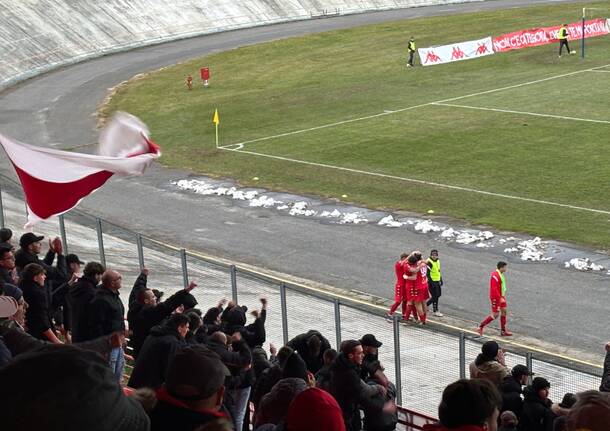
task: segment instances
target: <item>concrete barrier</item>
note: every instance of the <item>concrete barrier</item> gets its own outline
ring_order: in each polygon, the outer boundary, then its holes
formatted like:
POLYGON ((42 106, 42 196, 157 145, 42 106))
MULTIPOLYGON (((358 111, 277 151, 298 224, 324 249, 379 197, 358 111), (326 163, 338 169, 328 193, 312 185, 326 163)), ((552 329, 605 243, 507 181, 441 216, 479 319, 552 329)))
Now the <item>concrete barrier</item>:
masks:
POLYGON ((106 0, 102 2, 94 0, 4 0, 0 5, 0 89, 23 80, 58 67, 110 53, 173 40, 229 30, 289 21, 390 9, 481 1, 485 0, 312 0, 247 0, 236 2, 232 0, 177 0, 169 2, 162 0, 106 0))

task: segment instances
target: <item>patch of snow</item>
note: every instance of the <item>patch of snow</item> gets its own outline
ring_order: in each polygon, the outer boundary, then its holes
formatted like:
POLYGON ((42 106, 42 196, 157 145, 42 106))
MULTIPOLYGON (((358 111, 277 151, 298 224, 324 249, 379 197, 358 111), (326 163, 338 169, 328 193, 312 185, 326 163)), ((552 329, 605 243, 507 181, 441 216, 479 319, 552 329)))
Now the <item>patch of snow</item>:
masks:
POLYGON ((441 238, 446 239, 453 239, 454 237, 457 233, 453 228, 448 228, 444 230, 443 230, 440 236, 441 238))
POLYGON ((328 211, 323 211, 320 215, 320 217, 337 218, 341 217, 342 215, 342 214, 339 210, 335 209, 332 212, 328 211))
POLYGON ((360 217, 360 213, 345 213, 339 223, 344 224, 352 224, 367 223, 368 221, 367 219, 360 217))
MULTIPOLYGON (((265 195, 259 196, 261 197, 251 199, 249 203, 249 206, 254 207, 259 207, 270 208, 283 203, 282 201, 278 201, 272 198, 265 195)), ((278 207, 280 210, 279 205, 278 207)))
POLYGON ((479 248, 489 248, 492 246, 483 242, 480 242, 476 244, 476 247, 479 248))
POLYGON ((415 230, 424 233, 433 232, 437 232, 443 230, 441 226, 434 223, 430 220, 422 220, 418 222, 417 222, 415 226, 415 230))
MULTIPOLYGON (((564 263, 565 268, 573 268, 579 271, 600 271, 605 268, 601 265, 591 262, 589 258, 574 258, 569 261, 564 263)), ((610 274, 610 269, 607 273, 610 274)))
MULTIPOLYGON (((545 242, 539 237, 528 240, 520 241, 515 247, 507 248, 503 251, 506 253, 520 253, 520 259, 526 261, 533 261, 540 262, 551 261, 553 257, 545 257, 544 255, 549 244, 545 242)), ((512 240, 512 237, 506 240, 512 240)))
POLYGON ((390 227, 402 227, 405 223, 400 222, 394 219, 392 215, 388 215, 380 220, 378 223, 378 225, 390 227))

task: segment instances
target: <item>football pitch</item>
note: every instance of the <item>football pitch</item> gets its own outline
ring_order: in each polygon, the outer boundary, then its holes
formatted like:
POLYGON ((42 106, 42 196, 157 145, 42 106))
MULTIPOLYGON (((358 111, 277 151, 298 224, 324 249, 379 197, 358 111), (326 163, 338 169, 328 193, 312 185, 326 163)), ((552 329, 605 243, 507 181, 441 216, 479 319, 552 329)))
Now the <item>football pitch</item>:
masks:
MULTIPOLYGON (((104 112, 122 109, 139 116, 150 125, 154 138, 165 149, 162 161, 169 166, 188 168, 201 173, 236 178, 244 184, 337 198, 348 194, 348 201, 376 208, 423 213, 431 209, 437 214, 503 229, 602 247, 610 245, 610 36, 588 39, 585 60, 579 54, 558 58, 555 45, 530 48, 452 64, 406 69, 405 64, 405 40, 413 33, 419 46, 437 45, 567 21, 576 21, 583 3, 395 22, 301 37, 241 48, 154 72, 119 89, 104 112), (212 87, 187 91, 181 82, 188 73, 195 74, 202 64, 212 69, 212 87), (220 142, 216 149, 212 115, 216 107, 220 114, 220 142)), ((604 2, 585 6, 609 6, 604 2)), ((575 40, 571 49, 581 49, 575 40)))

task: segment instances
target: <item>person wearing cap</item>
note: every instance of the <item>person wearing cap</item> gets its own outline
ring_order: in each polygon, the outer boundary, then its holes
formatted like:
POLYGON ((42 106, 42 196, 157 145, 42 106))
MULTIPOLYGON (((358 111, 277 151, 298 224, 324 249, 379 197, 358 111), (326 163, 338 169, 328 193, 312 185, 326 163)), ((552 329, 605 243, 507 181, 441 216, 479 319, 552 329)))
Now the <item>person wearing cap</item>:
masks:
POLYGON ((362 346, 364 353, 360 376, 362 380, 367 381, 371 379, 384 386, 387 387, 388 383, 388 380, 384 373, 384 369, 381 364, 378 358, 378 350, 383 344, 372 334, 366 334, 359 340, 362 346))
POLYGON ((523 407, 522 389, 528 382, 529 377, 533 375, 526 366, 520 364, 513 367, 510 374, 503 379, 500 389, 503 401, 502 407, 502 411, 511 411, 519 417, 521 416, 523 407))
POLYGON ((63 282, 58 287, 53 289, 52 296, 55 322, 61 332, 70 343, 71 339, 71 315, 72 315, 70 302, 68 299, 69 288, 73 286, 79 279, 81 271, 81 265, 85 264, 80 260, 76 254, 70 254, 66 255, 67 274, 63 282))
POLYGON ((364 356, 364 352, 360 341, 354 340, 347 340, 342 342, 339 354, 331 366, 331 373, 330 392, 336 399, 343 413, 346 430, 351 431, 357 431, 363 429, 360 414, 360 409, 369 410, 376 408, 381 413, 384 408, 390 408, 388 404, 377 405, 376 395, 380 393, 385 396, 386 390, 382 385, 369 385, 360 378, 360 369, 364 356))
POLYGON ((101 263, 90 261, 84 266, 83 275, 73 285, 69 287, 67 298, 67 302, 69 302, 71 333, 73 342, 81 342, 90 339, 88 335, 88 308, 89 304, 95 295, 105 269, 101 263))
POLYGON ((290 347, 300 355, 307 365, 307 370, 314 374, 318 372, 322 367, 324 363, 323 358, 324 351, 330 348, 330 343, 318 330, 311 330, 306 333, 298 335, 289 341, 286 346, 290 347))
POLYGON ((602 392, 610 392, 610 341, 605 346, 606 355, 605 356, 603 371, 602 378, 599 390, 602 392))
POLYGON ((556 416, 552 409, 552 402, 548 397, 551 384, 545 378, 539 377, 535 377, 530 385, 523 390, 524 396, 523 412, 520 418, 522 429, 529 431, 552 431, 553 422, 556 416))
POLYGON ((153 328, 145 341, 131 374, 128 384, 129 387, 137 388, 146 387, 157 389, 162 385, 168 368, 169 362, 176 352, 186 345, 184 338, 189 328, 189 318, 185 315, 181 313, 175 313, 169 317, 167 321, 153 328))
POLYGON ((2 408, 2 429, 16 431, 44 430, 51 431, 89 430, 102 431, 149 431, 150 422, 141 404, 131 397, 127 397, 99 354, 68 345, 47 345, 40 348, 18 356, 7 366, 0 370, 0 404, 2 408))
POLYGON ((202 426, 228 416, 222 410, 225 388, 224 384, 226 376, 231 374, 216 353, 201 345, 190 345, 177 352, 170 362, 167 375, 164 383, 156 392, 157 403, 149 415, 151 420, 151 431, 192 431, 202 426))
POLYGON ((495 386, 488 381, 482 380, 473 380, 461 379, 447 386, 443 391, 441 401, 438 408, 439 423, 423 425, 423 431, 496 431, 501 403, 501 397, 495 386))
POLYGON ((500 315, 501 336, 512 336, 513 334, 506 328, 507 318, 507 307, 506 294, 507 288, 505 274, 508 264, 505 262, 501 261, 496 264, 497 269, 491 274, 489 295, 491 304, 491 314, 478 325, 477 332, 482 336, 485 327, 500 315))

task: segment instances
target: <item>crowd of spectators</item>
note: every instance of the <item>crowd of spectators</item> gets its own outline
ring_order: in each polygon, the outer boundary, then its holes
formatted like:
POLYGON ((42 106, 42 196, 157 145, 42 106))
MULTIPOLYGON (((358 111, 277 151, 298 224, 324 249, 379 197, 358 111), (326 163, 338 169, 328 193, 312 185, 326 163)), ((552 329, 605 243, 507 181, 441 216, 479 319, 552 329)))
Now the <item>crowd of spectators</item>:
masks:
MULTIPOLYGON (((395 387, 379 358, 380 341, 372 334, 364 334, 359 339, 345 340, 335 349, 321 332, 313 329, 295 337, 278 350, 272 343, 265 351, 267 302, 263 297, 257 310, 225 300, 203 310, 191 292, 198 286, 193 282, 162 301, 163 293, 148 287, 149 271, 142 268, 124 304, 121 298, 123 279, 122 274, 97 262, 84 263, 75 255, 64 256, 60 239, 50 239, 44 259, 40 259, 44 237, 30 233, 23 234, 15 251, 10 229, 0 229, 0 403, 4 410, 2 428, 9 430, 163 430, 358 431, 393 431, 398 425, 395 387), (125 376, 125 360, 133 362, 133 369, 125 376)), ((470 377, 446 386, 438 410, 438 422, 423 426, 427 431, 519 431, 610 430, 610 342, 606 347, 604 374, 599 390, 565 395, 559 404, 548 399, 550 382, 522 365, 507 369, 502 348, 495 341, 487 341, 470 368, 470 377)), ((407 389, 417 391, 416 385, 407 389)))

